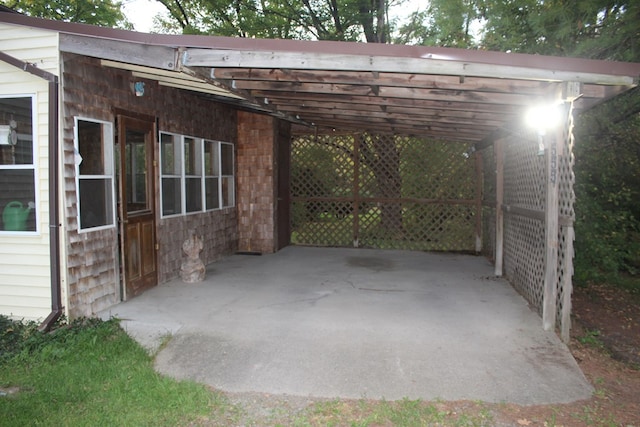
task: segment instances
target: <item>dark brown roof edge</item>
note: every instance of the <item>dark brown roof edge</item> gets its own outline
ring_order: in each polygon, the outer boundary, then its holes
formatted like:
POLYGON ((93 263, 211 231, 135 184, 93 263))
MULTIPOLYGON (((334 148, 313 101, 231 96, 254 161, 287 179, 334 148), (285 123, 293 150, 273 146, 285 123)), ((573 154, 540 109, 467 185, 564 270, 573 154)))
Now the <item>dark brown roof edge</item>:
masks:
POLYGON ((35 18, 13 13, 0 13, 0 22, 33 27, 57 32, 152 45, 175 47, 208 48, 253 51, 270 51, 314 53, 415 58, 428 58, 440 60, 508 66, 570 72, 590 73, 631 77, 636 78, 640 77, 640 63, 610 61, 563 57, 507 53, 491 51, 419 46, 378 44, 350 42, 239 38, 214 36, 151 34, 96 26, 35 18))

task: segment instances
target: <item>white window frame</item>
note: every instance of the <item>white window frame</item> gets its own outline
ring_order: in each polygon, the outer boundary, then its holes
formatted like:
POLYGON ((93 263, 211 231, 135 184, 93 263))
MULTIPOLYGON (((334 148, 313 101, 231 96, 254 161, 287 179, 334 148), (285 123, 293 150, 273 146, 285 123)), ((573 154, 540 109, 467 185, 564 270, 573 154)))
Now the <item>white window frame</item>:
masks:
POLYGON ((183 184, 184 210, 185 214, 191 214, 205 211, 204 210, 204 193, 203 187, 204 183, 203 176, 203 143, 201 138, 192 137, 190 136, 183 136, 182 140, 183 156, 182 162, 183 174, 183 184), (189 210, 187 204, 187 182, 194 181, 199 184, 199 199, 198 201, 200 206, 199 209, 193 209, 189 210), (186 157, 187 140, 193 141, 193 146, 194 152, 190 154, 194 157, 194 170, 187 173, 186 166, 188 160, 186 157))
POLYGON ((219 192, 220 204, 221 208, 234 207, 235 205, 235 148, 233 144, 225 142, 219 142, 219 146, 218 150, 220 163, 219 166, 219 192), (223 174, 223 164, 222 147, 225 145, 230 146, 232 155, 231 158, 231 175, 227 175, 223 174), (231 178, 231 188, 229 194, 230 205, 224 205, 223 186, 225 179, 231 178))
MULTIPOLYGON (((162 141, 162 135, 171 135, 179 145, 174 151, 180 153, 180 174, 164 174, 161 166, 159 169, 160 183, 161 187, 160 196, 161 218, 168 218, 189 215, 235 207, 235 145, 232 143, 206 139, 185 135, 181 135, 174 133, 161 131, 159 140, 162 141), (177 213, 165 214, 162 208, 163 204, 162 198, 164 193, 163 182, 163 178, 177 178, 180 177, 181 199, 181 212, 177 213), (201 209, 187 212, 186 199, 186 180, 199 178, 201 186, 201 209), (185 139, 190 139, 195 141, 195 145, 199 151, 197 157, 199 169, 193 174, 187 175, 185 169, 185 139), (216 152, 217 166, 217 175, 208 175, 205 166, 205 144, 214 144, 216 152), (218 206, 211 208, 207 207, 206 192, 207 179, 218 178, 218 206), (224 145, 230 146, 232 151, 231 167, 232 171, 232 175, 222 175, 222 162, 221 147, 224 145), (223 178, 231 179, 231 193, 229 198, 230 204, 224 205, 222 190, 223 178)), ((162 149, 160 149, 160 165, 162 165, 162 149)))
POLYGON ((205 211, 217 210, 222 208, 221 187, 221 162, 220 155, 221 153, 220 148, 221 144, 219 141, 209 140, 203 140, 203 173, 204 177, 203 188, 203 200, 205 211), (206 192, 207 188, 207 179, 217 179, 217 192, 218 198, 217 205, 211 208, 207 208, 206 192), (215 168, 213 174, 207 174, 205 157, 206 159, 206 152, 205 148, 207 144, 210 144, 215 151, 215 158, 216 164, 211 166, 215 168))
POLYGON ((178 134, 167 132, 160 132, 159 140, 161 145, 159 150, 160 154, 160 166, 159 170, 160 178, 160 209, 161 217, 166 218, 184 215, 185 211, 184 180, 184 174, 183 157, 184 153, 183 142, 183 136, 178 134), (173 179, 171 180, 177 179, 180 187, 180 211, 178 212, 167 214, 164 213, 164 178, 173 179), (171 173, 165 174, 163 170, 164 161, 162 145, 163 141, 162 135, 166 135, 170 136, 175 144, 173 152, 174 160, 177 163, 179 171, 171 173))
POLYGON ((116 227, 116 203, 115 174, 114 137, 114 126, 112 122, 85 117, 77 116, 74 119, 74 141, 75 163, 75 171, 77 218, 77 229, 78 233, 85 233, 102 230, 109 229, 116 227), (81 220, 80 181, 84 179, 100 179, 110 181, 111 195, 111 223, 99 226, 83 228, 81 220), (104 159, 105 167, 110 166, 110 173, 106 173, 101 175, 80 175, 80 165, 82 160, 79 148, 78 125, 78 121, 85 121, 102 125, 104 145, 102 154, 104 159))
POLYGON ((0 229, 0 235, 40 235, 40 199, 39 176, 38 158, 37 117, 37 97, 35 93, 19 93, 13 94, 9 93, 0 94, 1 99, 12 98, 31 98, 31 111, 32 131, 31 135, 22 134, 18 133, 19 138, 28 139, 30 138, 32 142, 32 164, 10 165, 0 165, 0 170, 32 170, 34 182, 34 202, 35 206, 34 210, 35 230, 13 231, 9 231, 0 229))

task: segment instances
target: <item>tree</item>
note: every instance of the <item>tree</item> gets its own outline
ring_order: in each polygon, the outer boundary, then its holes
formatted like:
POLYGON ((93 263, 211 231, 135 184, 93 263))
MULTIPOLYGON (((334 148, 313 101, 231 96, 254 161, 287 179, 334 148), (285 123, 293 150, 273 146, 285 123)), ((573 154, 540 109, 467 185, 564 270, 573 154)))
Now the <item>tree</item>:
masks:
POLYGON ((483 49, 563 56, 577 56, 601 59, 620 60, 631 60, 638 57, 638 28, 637 23, 640 18, 640 5, 637 1, 589 0, 574 2, 563 0, 550 0, 546 1, 534 0, 484 0, 483 16, 486 21, 483 40, 483 49))
POLYGON ((122 11, 122 2, 110 0, 2 0, 4 5, 16 11, 30 16, 55 20, 88 24, 107 27, 113 27, 125 29, 132 29, 133 25, 128 21, 122 11))
POLYGON ((409 22, 401 27, 396 38, 396 42, 406 44, 413 44, 463 48, 475 47, 473 31, 475 26, 479 26, 482 15, 482 5, 480 0, 430 0, 427 10, 414 12, 409 18, 409 22))
POLYGON ((174 32, 211 34, 228 36, 309 39, 349 41, 364 40, 368 42, 387 43, 391 29, 388 19, 389 0, 281 0, 277 1, 259 0, 164 0, 159 0, 167 9, 171 18, 160 22, 163 29, 174 32))
MULTIPOLYGON (((576 226, 576 282, 584 284, 600 280, 617 281, 624 274, 637 275, 640 270, 640 145, 637 138, 640 133, 640 90, 636 89, 577 117, 575 126, 576 226)), ((640 1, 592 0, 573 2, 558 0, 485 0, 486 27, 483 42, 484 49, 628 61, 640 61, 640 48, 637 41, 639 35, 640 1)))

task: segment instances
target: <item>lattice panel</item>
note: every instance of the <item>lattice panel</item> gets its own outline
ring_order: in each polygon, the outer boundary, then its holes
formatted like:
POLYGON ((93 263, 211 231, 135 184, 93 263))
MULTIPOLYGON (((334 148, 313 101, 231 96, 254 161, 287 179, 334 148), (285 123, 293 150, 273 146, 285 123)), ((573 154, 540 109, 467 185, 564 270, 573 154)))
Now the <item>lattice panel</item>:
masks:
POLYGON ((401 159, 402 151, 406 146, 401 139, 397 141, 393 135, 372 135, 364 134, 358 136, 359 166, 359 197, 383 199, 396 199, 400 198, 404 176, 402 172, 403 166, 401 159))
POLYGON ((559 215, 562 217, 568 217, 572 223, 575 218, 574 206, 575 198, 574 188, 575 176, 573 171, 574 163, 573 144, 574 146, 573 127, 573 115, 569 110, 567 126, 563 129, 562 139, 559 143, 558 156, 559 202, 559 215))
POLYGON ((470 144, 425 140, 403 136, 359 134, 354 136, 324 136, 295 138, 292 143, 292 157, 293 243, 329 246, 362 246, 379 248, 454 251, 474 251, 475 247, 477 204, 475 163, 470 144))
POLYGON ((353 197, 354 187, 353 148, 353 138, 324 136, 312 137, 304 136, 294 139, 292 146, 292 172, 291 177, 292 197, 320 198, 353 197))
POLYGON ((558 259, 557 306, 556 319, 565 340, 569 340, 571 306, 570 299, 572 291, 573 261, 574 254, 573 245, 574 236, 573 223, 575 219, 574 205, 575 199, 574 187, 575 179, 573 170, 574 162, 573 148, 574 144, 573 127, 573 114, 569 108, 567 124, 563 131, 561 141, 559 141, 558 158, 559 212, 560 217, 558 259))
POLYGON ((545 249, 544 240, 544 222, 521 216, 505 215, 504 267, 505 273, 513 285, 541 315, 543 297, 545 265, 544 260, 545 249))
MULTIPOLYGON (((504 272, 516 289, 541 313, 544 287, 545 257, 545 225, 543 220, 507 213, 504 217, 504 272)), ((533 211, 544 212, 546 201, 546 169, 544 153, 539 150, 539 142, 536 133, 526 132, 511 140, 505 147, 504 184, 504 204, 511 207, 527 209, 533 211)))
POLYGON ((344 210, 351 207, 346 204, 327 201, 294 201, 292 204, 292 233, 291 240, 293 244, 312 244, 318 246, 351 246, 353 242, 353 215, 350 214, 344 215, 344 210))
POLYGON ((483 243, 482 254, 491 260, 494 260, 495 255, 496 211, 495 213, 496 195, 496 165, 494 148, 491 146, 480 152, 483 164, 483 200, 482 229, 483 243))
MULTIPOLYGON (((505 205, 516 208, 522 208, 528 211, 527 215, 512 213, 505 215, 504 269, 511 282, 541 314, 543 303, 545 268, 545 224, 539 214, 546 211, 546 185, 547 174, 545 157, 538 147, 540 143, 536 134, 524 133, 518 138, 512 138, 506 148, 504 187, 505 205)), ((572 291, 571 278, 573 274, 573 253, 574 191, 573 122, 572 112, 568 108, 566 126, 557 134, 557 165, 559 222, 558 239, 558 253, 556 295, 556 318, 564 339, 568 339, 570 323, 570 296, 572 291)), ((491 173, 485 167, 485 181, 491 173)), ((485 183, 485 196, 490 192, 485 183)), ((484 154, 485 163, 490 155, 484 154)), ((490 232, 486 223, 485 231, 490 232)))
POLYGON ((524 133, 518 138, 505 146, 504 187, 504 204, 539 211, 544 211, 546 200, 546 191, 545 158, 543 152, 540 152, 536 133, 524 133))

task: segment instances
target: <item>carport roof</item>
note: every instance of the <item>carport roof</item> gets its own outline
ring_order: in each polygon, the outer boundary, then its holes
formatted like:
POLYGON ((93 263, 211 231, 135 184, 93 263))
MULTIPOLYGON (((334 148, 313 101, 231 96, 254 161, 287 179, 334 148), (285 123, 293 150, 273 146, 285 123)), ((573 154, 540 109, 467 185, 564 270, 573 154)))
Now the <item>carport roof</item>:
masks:
POLYGON ((574 108, 583 110, 636 86, 640 75, 640 64, 432 47, 338 42, 253 39, 208 36, 147 34, 78 24, 44 20, 8 13, 0 13, 1 22, 56 31, 60 33, 60 50, 100 58, 105 66, 128 69, 137 77, 157 80, 159 84, 193 91, 242 108, 271 114, 297 123, 296 132, 365 131, 405 134, 474 142, 486 140, 501 130, 518 124, 529 106, 566 99, 575 100, 574 108))

